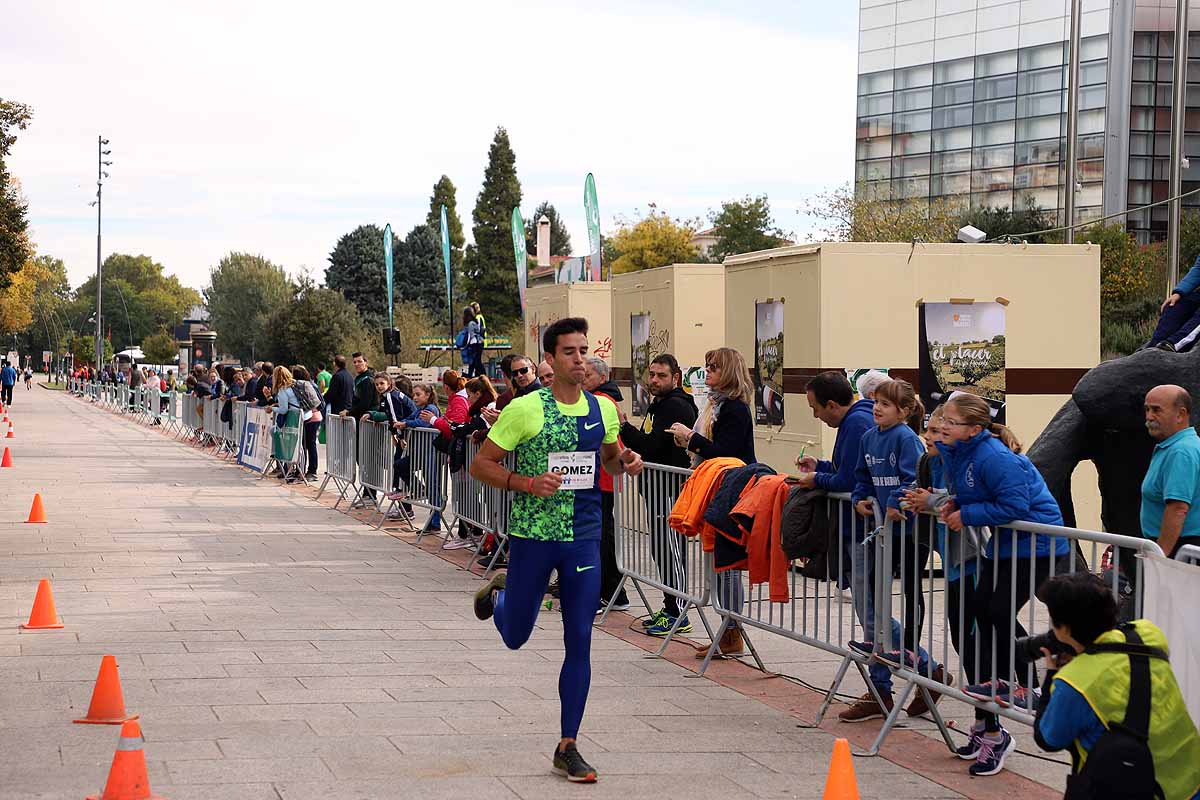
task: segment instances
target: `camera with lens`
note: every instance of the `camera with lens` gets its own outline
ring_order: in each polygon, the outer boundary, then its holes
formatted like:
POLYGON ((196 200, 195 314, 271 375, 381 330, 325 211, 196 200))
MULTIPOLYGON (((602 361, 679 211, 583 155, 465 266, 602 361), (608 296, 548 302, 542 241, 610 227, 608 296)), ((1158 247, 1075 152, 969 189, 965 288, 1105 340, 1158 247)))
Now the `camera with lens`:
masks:
POLYGON ((1073 648, 1057 639, 1052 631, 1048 631, 1042 634, 1016 638, 1014 642, 1014 651, 1021 656, 1028 662, 1032 662, 1044 657, 1041 651, 1043 647, 1053 655, 1075 654, 1073 648))

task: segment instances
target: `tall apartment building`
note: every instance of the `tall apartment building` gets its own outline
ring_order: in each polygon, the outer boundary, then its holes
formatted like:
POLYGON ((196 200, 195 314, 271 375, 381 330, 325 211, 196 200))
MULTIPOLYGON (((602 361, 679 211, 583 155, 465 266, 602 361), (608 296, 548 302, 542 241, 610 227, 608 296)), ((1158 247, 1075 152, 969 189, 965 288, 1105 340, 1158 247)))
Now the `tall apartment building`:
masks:
MULTIPOLYGON (((856 175, 858 190, 889 199, 946 199, 993 207, 1019 207, 1029 200, 1063 219, 1070 0, 860 0, 856 175)), ((1168 198, 1175 0, 1083 0, 1081 59, 1078 106, 1076 222, 1084 221, 1168 198)), ((1200 158, 1200 0, 1190 0, 1189 20, 1199 30, 1189 35, 1185 151, 1200 158)), ((1167 205, 1129 213, 1126 223, 1142 242, 1166 237, 1167 205)), ((1183 191, 1200 187, 1200 160, 1183 173, 1183 191)), ((1186 198, 1184 206, 1200 206, 1200 196, 1186 198)))

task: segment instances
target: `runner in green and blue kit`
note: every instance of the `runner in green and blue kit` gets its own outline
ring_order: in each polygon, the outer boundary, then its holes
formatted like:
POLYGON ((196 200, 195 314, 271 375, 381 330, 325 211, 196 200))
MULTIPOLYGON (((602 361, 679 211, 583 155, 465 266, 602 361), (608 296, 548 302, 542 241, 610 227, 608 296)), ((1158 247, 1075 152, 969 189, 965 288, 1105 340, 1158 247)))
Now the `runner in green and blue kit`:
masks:
POLYGON ((491 617, 509 649, 519 649, 532 633, 551 572, 557 569, 566 653, 559 679, 562 737, 553 757, 555 771, 576 782, 595 782, 596 774, 578 752, 575 742, 590 687, 590 646, 593 620, 600 601, 601 497, 598 472, 640 474, 643 465, 640 456, 617 445, 619 423, 615 407, 582 390, 588 348, 586 319, 568 318, 553 323, 544 333, 543 347, 555 366, 553 385, 512 401, 503 411, 472 464, 471 475, 478 480, 515 493, 509 520, 509 565, 507 575, 497 575, 475 595, 475 613, 481 620, 491 617), (510 471, 502 462, 515 452, 515 470, 510 471))

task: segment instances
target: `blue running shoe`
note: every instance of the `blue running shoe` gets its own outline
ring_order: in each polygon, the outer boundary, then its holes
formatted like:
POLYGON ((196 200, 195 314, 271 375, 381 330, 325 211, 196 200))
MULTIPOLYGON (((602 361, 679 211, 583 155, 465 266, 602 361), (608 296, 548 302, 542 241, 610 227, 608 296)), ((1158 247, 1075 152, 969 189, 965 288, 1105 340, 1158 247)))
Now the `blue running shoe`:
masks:
POLYGON ((973 761, 978 758, 981 749, 985 729, 982 723, 978 723, 971 728, 969 738, 967 744, 956 749, 956 754, 960 759, 973 761))
POLYGON ((1005 760, 1016 749, 1015 740, 1007 730, 1000 728, 1000 740, 996 741, 984 736, 981 741, 980 751, 974 764, 969 767, 969 773, 974 776, 989 776, 997 774, 1003 769, 1005 760))
POLYGON ((667 616, 665 609, 659 609, 653 613, 650 617, 641 621, 641 624, 644 629, 654 627, 663 617, 667 616))
MULTIPOLYGON (((675 624, 677 618, 664 614, 655 625, 645 628, 645 633, 652 636, 664 637, 670 634, 675 624)), ((684 617, 675 631, 675 633, 689 633, 693 631, 693 627, 687 617, 684 617)))

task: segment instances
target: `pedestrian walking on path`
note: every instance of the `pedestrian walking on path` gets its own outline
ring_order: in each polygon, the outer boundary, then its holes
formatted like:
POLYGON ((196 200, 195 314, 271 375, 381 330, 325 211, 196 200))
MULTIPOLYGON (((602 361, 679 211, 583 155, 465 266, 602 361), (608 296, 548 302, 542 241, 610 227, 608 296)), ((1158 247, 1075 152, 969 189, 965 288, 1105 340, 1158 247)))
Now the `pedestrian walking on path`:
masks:
POLYGON ((553 756, 554 771, 575 782, 595 782, 597 773, 578 752, 576 741, 591 681, 590 653, 593 618, 600 601, 601 468, 613 475, 642 473, 641 456, 617 446, 619 425, 616 407, 583 390, 586 372, 588 322, 581 318, 564 318, 545 330, 543 347, 553 360, 555 377, 552 386, 514 400, 503 411, 471 466, 472 478, 515 493, 509 527, 511 538, 508 575, 497 575, 475 595, 475 614, 481 619, 493 618, 507 648, 520 649, 532 633, 552 570, 558 571, 566 656, 560 674, 561 738, 553 756), (502 464, 515 451, 516 469, 511 471, 502 464))

